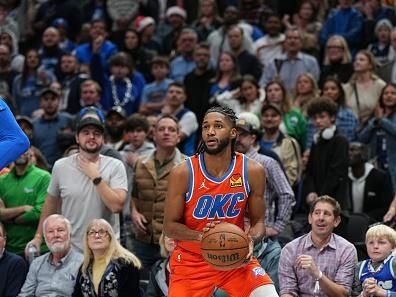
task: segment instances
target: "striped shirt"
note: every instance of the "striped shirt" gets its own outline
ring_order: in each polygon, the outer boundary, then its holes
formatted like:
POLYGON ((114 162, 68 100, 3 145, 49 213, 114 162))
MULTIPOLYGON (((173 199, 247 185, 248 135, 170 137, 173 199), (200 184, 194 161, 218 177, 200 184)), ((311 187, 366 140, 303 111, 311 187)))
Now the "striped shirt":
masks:
POLYGON ((290 220, 294 204, 295 206, 295 199, 294 194, 287 179, 284 172, 279 165, 274 159, 258 153, 252 148, 245 154, 250 158, 262 165, 265 169, 267 182, 264 197, 265 195, 266 211, 266 226, 271 227, 280 232, 284 229, 286 225, 290 220))
MULTIPOLYGON (((325 276, 337 284, 342 286, 348 290, 349 294, 352 286, 354 275, 354 269, 357 262, 357 252, 354 246, 349 242, 340 236, 333 233, 329 242, 323 247, 319 249, 314 246, 311 237, 311 231, 309 233, 293 240, 282 249, 279 265, 279 271, 280 295, 285 294, 290 294, 302 297, 314 296, 315 278, 305 269, 297 267, 296 262, 297 257, 301 255, 310 255, 313 259, 318 267, 325 276)), ((321 289, 316 296, 321 297, 327 296, 321 289)))

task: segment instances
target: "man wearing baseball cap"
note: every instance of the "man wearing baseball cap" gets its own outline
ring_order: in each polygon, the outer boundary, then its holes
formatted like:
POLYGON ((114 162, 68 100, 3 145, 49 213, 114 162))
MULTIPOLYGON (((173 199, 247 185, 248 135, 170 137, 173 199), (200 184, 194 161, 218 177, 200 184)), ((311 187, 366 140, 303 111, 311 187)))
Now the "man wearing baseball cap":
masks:
POLYGON ((121 151, 127 143, 124 140, 124 131, 126 119, 126 113, 124 109, 120 106, 114 106, 106 113, 105 124, 106 144, 116 150, 121 151))
POLYGON ((38 247, 42 240, 42 224, 47 216, 58 212, 68 218, 75 229, 71 239, 72 246, 82 253, 83 249, 83 239, 86 227, 91 220, 98 217, 106 219, 112 226, 118 237, 120 233, 119 218, 117 213, 121 212, 125 202, 127 190, 127 179, 125 167, 121 161, 114 158, 101 155, 100 151, 104 143, 104 116, 100 110, 95 107, 88 107, 81 110, 77 124, 76 141, 79 146, 79 153, 63 158, 55 162, 52 173, 52 178, 48 190, 48 194, 43 207, 39 225, 35 236, 31 243, 38 247))
POLYGON ((42 152, 51 167, 52 167, 56 160, 62 157, 65 148, 62 145, 61 137, 63 136, 64 131, 71 130, 72 122, 72 117, 67 113, 63 112, 59 112, 60 98, 60 94, 55 90, 51 88, 46 88, 41 92, 40 101, 40 106, 43 111, 42 116, 33 120, 32 122, 33 126, 33 139, 32 143, 42 152))
POLYGON ((280 158, 284 166, 286 174, 291 185, 296 185, 300 178, 302 165, 301 164, 301 156, 299 144, 295 139, 286 135, 281 131, 280 126, 282 122, 282 113, 280 109, 276 104, 269 103, 262 106, 261 112, 262 120, 261 120, 264 132, 263 136, 260 141, 260 146, 264 148, 273 150, 280 158))

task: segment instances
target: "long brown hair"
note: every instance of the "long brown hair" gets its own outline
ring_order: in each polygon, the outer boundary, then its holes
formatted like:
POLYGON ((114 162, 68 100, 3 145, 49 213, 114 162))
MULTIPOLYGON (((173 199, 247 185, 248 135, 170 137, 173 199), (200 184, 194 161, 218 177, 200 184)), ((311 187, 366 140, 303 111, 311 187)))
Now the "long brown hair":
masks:
MULTIPOLYGON (((396 91, 396 84, 389 82, 391 83, 387 83, 385 87, 382 90, 378 101, 378 105, 383 108, 385 108, 383 101, 383 96, 385 92, 386 89, 390 87, 394 88, 396 91)), ((392 114, 396 112, 396 103, 391 113, 392 114)))
POLYGON ((268 90, 271 85, 276 84, 281 88, 282 92, 282 99, 280 108, 281 108, 282 113, 286 113, 290 111, 292 107, 292 105, 291 100, 289 96, 286 88, 284 84, 281 80, 276 79, 269 82, 268 82, 265 88, 266 95, 267 93, 268 95, 268 90))
MULTIPOLYGON (((359 50, 355 57, 356 58, 359 54, 363 55, 368 58, 368 63, 369 63, 372 69, 371 70, 371 78, 374 80, 378 78, 378 77, 376 74, 376 63, 374 55, 369 51, 367 50, 359 50)), ((355 71, 350 79, 350 82, 356 82, 357 76, 356 78, 356 73, 355 71)))
POLYGON ((223 74, 220 69, 220 59, 223 54, 227 55, 232 59, 234 66, 234 70, 230 78, 230 84, 237 82, 240 78, 240 75, 238 63, 236 56, 232 53, 228 51, 222 51, 220 55, 218 60, 217 67, 217 71, 215 77, 213 81, 215 82, 219 82, 223 74))

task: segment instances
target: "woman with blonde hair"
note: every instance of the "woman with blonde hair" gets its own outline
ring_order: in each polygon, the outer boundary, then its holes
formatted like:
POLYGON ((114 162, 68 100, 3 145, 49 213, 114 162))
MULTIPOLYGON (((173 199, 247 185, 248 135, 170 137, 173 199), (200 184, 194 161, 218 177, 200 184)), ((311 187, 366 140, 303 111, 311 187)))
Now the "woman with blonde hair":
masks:
POLYGON ((343 85, 345 93, 347 105, 351 108, 360 121, 362 125, 367 121, 374 110, 377 103, 377 99, 380 97, 382 90, 386 84, 386 83, 375 74, 376 64, 375 59, 371 52, 364 50, 360 50, 357 54, 353 65, 354 67, 354 73, 348 83, 343 85))
POLYGON ((347 83, 353 73, 353 67, 352 60, 348 45, 346 41, 343 36, 337 35, 333 35, 328 39, 325 47, 323 64, 321 68, 321 72, 319 82, 319 86, 322 86, 325 79, 330 76, 339 78, 337 79, 343 83, 347 83))
POLYGON ((140 296, 139 285, 139 271, 141 264, 138 258, 120 245, 110 224, 105 219, 93 219, 87 227, 87 231, 84 237, 84 259, 77 278, 74 290, 73 297, 88 297, 92 296, 109 297, 117 297, 140 296))
POLYGON ((307 117, 306 109, 309 102, 319 96, 319 90, 316 82, 314 78, 311 74, 306 72, 307 73, 301 73, 297 78, 295 87, 294 92, 294 101, 293 105, 297 108, 307 117))
POLYGON ((174 249, 177 243, 173 239, 168 237, 162 233, 159 239, 160 250, 161 256, 165 258, 157 261, 151 268, 150 273, 149 282, 146 289, 146 297, 168 296, 169 281, 170 273, 171 272, 169 262, 170 256, 174 249))

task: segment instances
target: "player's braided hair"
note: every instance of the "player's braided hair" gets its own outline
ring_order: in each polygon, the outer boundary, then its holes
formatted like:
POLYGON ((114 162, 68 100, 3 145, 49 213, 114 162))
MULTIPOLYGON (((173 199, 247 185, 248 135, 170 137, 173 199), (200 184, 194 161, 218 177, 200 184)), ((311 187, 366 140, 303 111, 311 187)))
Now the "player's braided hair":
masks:
MULTIPOLYGON (((216 106, 209 108, 206 112, 204 116, 204 118, 207 114, 215 112, 223 114, 230 122, 233 128, 237 127, 236 126, 236 122, 238 118, 235 113, 231 108, 220 106, 216 106)), ((196 154, 197 153, 198 154, 204 152, 205 148, 205 146, 203 140, 201 140, 197 148, 196 154)), ((231 140, 231 149, 233 155, 235 151, 235 145, 236 139, 231 140)))

